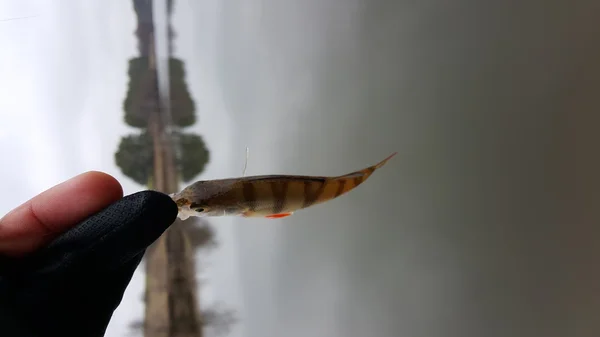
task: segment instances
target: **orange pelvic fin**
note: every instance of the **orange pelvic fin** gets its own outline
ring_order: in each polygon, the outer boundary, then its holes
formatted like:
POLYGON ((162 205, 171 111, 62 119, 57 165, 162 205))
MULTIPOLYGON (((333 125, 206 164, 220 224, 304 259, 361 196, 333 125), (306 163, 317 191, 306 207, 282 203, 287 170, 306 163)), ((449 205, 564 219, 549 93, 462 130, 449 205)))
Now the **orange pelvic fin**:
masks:
POLYGON ((282 213, 269 215, 265 216, 265 218, 274 219, 282 218, 287 217, 293 214, 292 212, 288 212, 286 213, 282 213))

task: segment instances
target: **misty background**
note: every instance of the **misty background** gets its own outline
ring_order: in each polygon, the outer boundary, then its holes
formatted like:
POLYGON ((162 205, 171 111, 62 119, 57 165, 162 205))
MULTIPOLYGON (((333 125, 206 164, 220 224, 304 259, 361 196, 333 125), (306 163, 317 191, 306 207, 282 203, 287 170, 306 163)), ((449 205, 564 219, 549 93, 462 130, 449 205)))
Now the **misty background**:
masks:
MULTIPOLYGON (((600 3, 591 1, 404 1, 328 0, 176 1, 171 22, 177 34, 174 54, 186 61, 188 87, 197 105, 199 122, 192 128, 203 135, 212 158, 198 180, 241 176, 246 146, 250 148, 247 174, 338 175, 374 164, 396 150, 399 154, 361 186, 343 197, 278 220, 225 218, 210 220, 217 233, 218 247, 197 260, 201 288, 200 303, 222 303, 238 312, 239 319, 229 336, 419 337, 486 336, 599 336, 600 284, 599 138, 600 38, 597 27, 600 3)), ((28 1, 0 0, 0 20, 33 15, 37 17, 0 22, 0 154, 12 160, 1 167, 0 215, 43 190, 85 170, 102 170, 119 178, 127 194, 142 189, 116 168, 112 157, 120 137, 132 129, 122 123, 122 102, 127 83, 127 59, 135 56, 135 17, 130 1, 28 1)), ((107 336, 125 336, 131 321, 142 318, 143 269, 137 272, 108 330, 107 336)))

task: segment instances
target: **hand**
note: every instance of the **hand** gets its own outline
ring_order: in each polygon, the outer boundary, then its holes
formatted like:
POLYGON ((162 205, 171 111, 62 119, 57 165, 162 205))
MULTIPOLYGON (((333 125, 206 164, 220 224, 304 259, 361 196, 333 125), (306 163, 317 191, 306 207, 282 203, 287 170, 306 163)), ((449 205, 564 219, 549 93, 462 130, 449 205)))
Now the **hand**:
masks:
POLYGON ((103 336, 108 323, 147 247, 155 241, 176 220, 177 206, 168 195, 153 191, 143 191, 122 198, 121 185, 112 177, 99 172, 89 172, 73 178, 44 192, 23 204, 0 219, 0 335, 4 337, 21 336, 103 336))

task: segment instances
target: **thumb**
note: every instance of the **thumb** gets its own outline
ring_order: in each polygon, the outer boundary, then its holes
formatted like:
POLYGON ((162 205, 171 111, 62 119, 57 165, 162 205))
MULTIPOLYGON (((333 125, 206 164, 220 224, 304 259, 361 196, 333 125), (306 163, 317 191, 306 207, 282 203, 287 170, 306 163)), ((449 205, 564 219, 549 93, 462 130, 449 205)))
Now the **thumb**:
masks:
POLYGON ((13 256, 31 253, 50 241, 61 233, 75 225, 87 217, 99 211, 122 197, 123 191, 118 181, 111 176, 101 172, 91 171, 74 177, 41 193, 13 210, 0 219, 0 254, 13 256))

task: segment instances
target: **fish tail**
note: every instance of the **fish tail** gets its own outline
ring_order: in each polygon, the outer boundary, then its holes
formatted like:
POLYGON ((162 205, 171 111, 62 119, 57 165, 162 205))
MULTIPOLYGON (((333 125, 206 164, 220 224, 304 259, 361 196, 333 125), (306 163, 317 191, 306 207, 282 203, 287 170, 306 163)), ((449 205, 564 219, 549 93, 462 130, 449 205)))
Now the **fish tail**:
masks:
POLYGON ((395 151, 394 153, 378 163, 361 170, 357 171, 341 176, 330 178, 326 180, 322 187, 319 195, 316 201, 318 203, 324 202, 338 197, 350 191, 368 179, 373 172, 386 164, 391 158, 397 154, 395 151))
POLYGON ((397 152, 394 152, 386 158, 384 159, 378 163, 370 167, 373 171, 380 168, 386 164, 389 160, 397 154, 397 152))
POLYGON ((367 179, 373 172, 385 165, 389 160, 397 154, 397 152, 394 152, 389 156, 378 163, 374 165, 368 167, 345 175, 334 178, 335 179, 340 179, 344 178, 347 179, 362 178, 363 181, 367 179))

